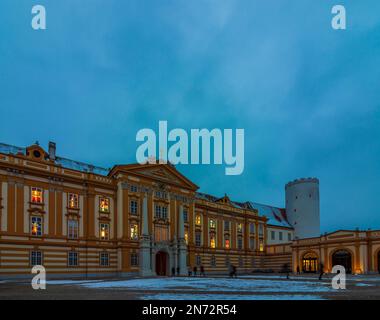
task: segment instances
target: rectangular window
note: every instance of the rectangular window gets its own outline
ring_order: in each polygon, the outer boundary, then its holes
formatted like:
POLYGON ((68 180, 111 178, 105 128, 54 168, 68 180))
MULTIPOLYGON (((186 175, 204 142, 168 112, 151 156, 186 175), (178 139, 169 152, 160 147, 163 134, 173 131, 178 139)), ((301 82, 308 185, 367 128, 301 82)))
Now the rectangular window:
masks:
POLYGON ((282 241, 283 239, 283 233, 281 232, 279 232, 279 240, 282 241))
POLYGON ((100 253, 100 266, 109 266, 109 254, 105 252, 101 252, 103 253, 100 253))
POLYGON ((271 231, 271 240, 275 240, 275 232, 273 231, 271 231))
POLYGON ((264 243, 263 239, 259 239, 259 251, 262 252, 264 251, 264 243))
POLYGON ((130 185, 130 191, 133 192, 138 192, 138 187, 135 185, 130 185))
POLYGON ((138 225, 136 224, 131 224, 130 227, 130 236, 131 240, 138 240, 138 225))
POLYGON ((259 224, 259 235, 262 236, 263 234, 263 225, 261 224, 259 224))
POLYGON ((242 237, 238 237, 237 241, 237 245, 238 249, 242 249, 243 247, 243 241, 242 237))
POLYGON ((138 258, 139 258, 137 253, 132 253, 131 256, 131 266, 137 266, 139 265, 139 261, 138 258))
POLYGON ((256 238, 252 237, 250 239, 250 248, 251 250, 255 250, 255 239, 256 238))
POLYGON ((69 253, 68 251, 68 266, 78 266, 78 253, 74 251, 70 251, 69 253))
POLYGON ((79 198, 78 194, 70 193, 68 195, 68 207, 74 209, 80 208, 79 207, 79 198))
POLYGON ((243 229, 242 223, 238 223, 237 226, 237 231, 238 233, 242 233, 242 229, 243 229))
POLYGON ((196 232, 195 235, 195 245, 197 246, 201 246, 201 234, 200 232, 196 232))
POLYGON ((162 208, 162 217, 163 219, 167 219, 167 208, 168 207, 164 206, 162 208))
POLYGON ((230 222, 228 221, 224 221, 224 231, 230 231, 230 222))
POLYGON ((155 217, 158 219, 167 219, 167 208, 166 206, 156 205, 155 206, 155 217))
POLYGON ((213 233, 211 233, 210 236, 210 246, 211 248, 215 248, 216 246, 215 234, 213 233))
POLYGON ((100 212, 109 213, 110 209, 110 202, 109 198, 103 197, 101 197, 99 201, 99 204, 100 212))
POLYGON ((188 212, 185 208, 183 211, 183 218, 185 223, 189 222, 188 221, 188 212))
POLYGON ((31 251, 30 256, 30 262, 31 266, 40 265, 42 265, 42 252, 40 251, 31 251))
POLYGON ((196 257, 196 263, 199 267, 201 264, 201 257, 202 256, 198 255, 196 257))
POLYGON ((71 239, 77 239, 78 237, 78 221, 73 219, 69 219, 68 222, 68 238, 71 239))
POLYGON ((291 233, 288 233, 288 240, 289 242, 292 241, 292 237, 291 233))
POLYGON ((209 227, 212 229, 215 229, 216 228, 216 224, 215 220, 211 219, 210 219, 209 223, 209 227))
POLYGON ((100 239, 103 240, 108 240, 109 238, 109 224, 107 223, 100 223, 100 239))
POLYGON ((250 223, 250 232, 251 234, 255 234, 255 224, 254 223, 250 223))
POLYGON ((135 200, 131 200, 130 203, 130 214, 135 215, 139 214, 138 213, 138 202, 135 200))
POLYGON ((211 256, 210 265, 213 267, 217 266, 216 265, 216 259, 214 255, 211 256))
POLYGON ((41 188, 33 187, 31 189, 31 202, 34 203, 42 203, 42 200, 43 192, 41 188))
POLYGON ((231 248, 230 247, 230 241, 229 237, 226 236, 224 242, 226 250, 227 249, 231 248))
POLYGON ((198 213, 198 215, 196 215, 196 220, 195 218, 196 225, 200 226, 201 224, 201 217, 198 213))
POLYGON ((42 236, 42 217, 32 216, 31 219, 31 234, 34 236, 42 236))

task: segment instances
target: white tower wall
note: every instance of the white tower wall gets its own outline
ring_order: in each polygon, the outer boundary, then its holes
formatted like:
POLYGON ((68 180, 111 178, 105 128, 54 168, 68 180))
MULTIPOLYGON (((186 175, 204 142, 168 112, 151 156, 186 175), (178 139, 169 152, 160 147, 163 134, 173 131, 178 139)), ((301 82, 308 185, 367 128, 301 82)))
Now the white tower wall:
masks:
POLYGON ((286 207, 286 211, 289 222, 294 228, 294 237, 298 237, 299 239, 313 237, 320 237, 320 208, 319 185, 319 180, 316 178, 301 178, 288 183, 285 187, 286 207))

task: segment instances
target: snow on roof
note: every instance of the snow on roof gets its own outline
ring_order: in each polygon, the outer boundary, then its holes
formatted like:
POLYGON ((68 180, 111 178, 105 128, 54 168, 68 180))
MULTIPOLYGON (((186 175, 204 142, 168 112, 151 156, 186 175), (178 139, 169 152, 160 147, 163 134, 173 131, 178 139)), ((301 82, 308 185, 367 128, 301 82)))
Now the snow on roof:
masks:
MULTIPOLYGON (((65 168, 85 172, 89 172, 101 175, 107 176, 109 172, 109 169, 107 169, 89 164, 60 157, 56 157, 55 164, 60 165, 65 168)), ((26 155, 26 148, 19 147, 0 143, 0 153, 7 154, 15 154, 13 155, 19 154, 26 155)))
POLYGON ((20 154, 20 153, 24 155, 26 154, 26 148, 23 148, 14 146, 1 143, 0 144, 0 153, 7 154, 20 154))
POLYGON ((74 170, 85 172, 89 172, 101 175, 107 176, 109 172, 109 169, 99 167, 89 164, 60 157, 56 157, 55 163, 60 165, 63 167, 74 170))
POLYGON ((287 218, 285 209, 261 204, 254 202, 250 202, 251 206, 256 209, 258 210, 260 216, 265 216, 269 219, 268 220, 267 224, 276 226, 291 227, 292 227, 288 221, 287 218))

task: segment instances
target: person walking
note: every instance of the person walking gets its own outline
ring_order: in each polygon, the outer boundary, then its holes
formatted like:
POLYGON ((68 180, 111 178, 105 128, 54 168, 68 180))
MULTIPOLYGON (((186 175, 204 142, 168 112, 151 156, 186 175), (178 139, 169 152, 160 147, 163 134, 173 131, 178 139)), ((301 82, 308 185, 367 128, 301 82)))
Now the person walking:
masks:
POLYGON ((300 268, 301 267, 297 266, 297 275, 300 275, 300 268))
POLYGON ((233 275, 233 268, 232 264, 229 264, 228 266, 229 276, 232 277, 233 275))
POLYGON ((205 272, 204 267, 202 264, 200 267, 200 276, 205 276, 205 272))
POLYGON ((322 280, 322 276, 324 275, 324 266, 321 262, 320 267, 320 271, 319 280, 322 280))
POLYGON ((232 267, 233 273, 233 275, 236 279, 237 275, 237 269, 235 265, 233 265, 232 267))
POLYGON ((176 270, 177 270, 177 276, 181 275, 180 274, 180 268, 178 266, 176 270))
POLYGON ((188 275, 189 277, 192 276, 192 269, 190 265, 188 268, 188 275))

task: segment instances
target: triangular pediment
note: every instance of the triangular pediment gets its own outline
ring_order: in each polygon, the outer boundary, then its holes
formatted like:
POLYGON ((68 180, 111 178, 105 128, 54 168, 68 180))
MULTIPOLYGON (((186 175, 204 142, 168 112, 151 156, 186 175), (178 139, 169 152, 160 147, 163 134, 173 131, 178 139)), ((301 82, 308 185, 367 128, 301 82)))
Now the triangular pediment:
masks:
POLYGON ((129 165, 122 165, 116 166, 111 170, 110 174, 114 175, 118 172, 129 173, 134 175, 141 176, 160 182, 175 185, 184 188, 193 190, 197 190, 198 186, 196 185, 179 172, 173 165, 167 164, 133 164, 129 165))

